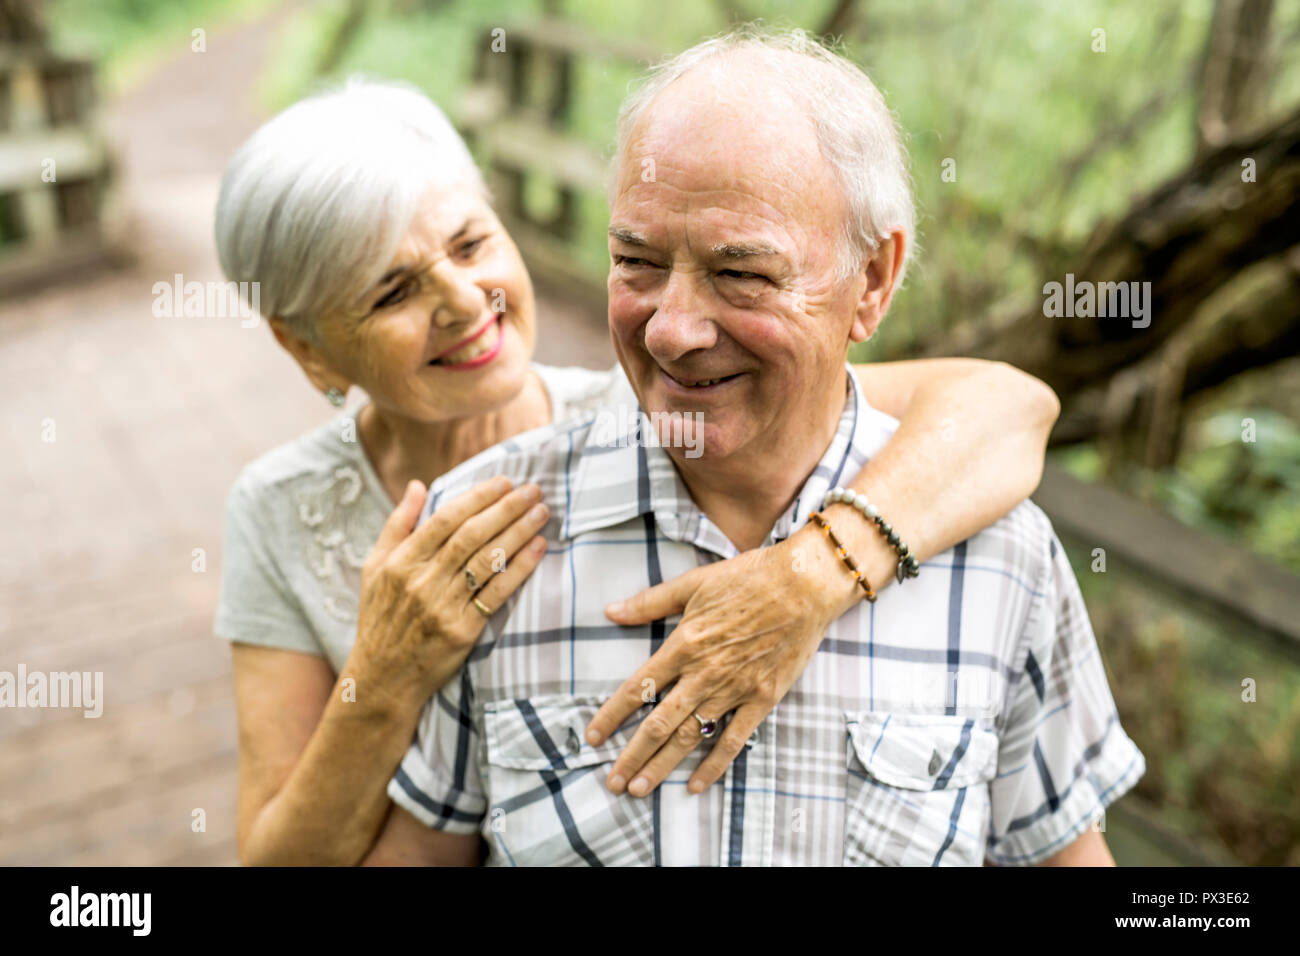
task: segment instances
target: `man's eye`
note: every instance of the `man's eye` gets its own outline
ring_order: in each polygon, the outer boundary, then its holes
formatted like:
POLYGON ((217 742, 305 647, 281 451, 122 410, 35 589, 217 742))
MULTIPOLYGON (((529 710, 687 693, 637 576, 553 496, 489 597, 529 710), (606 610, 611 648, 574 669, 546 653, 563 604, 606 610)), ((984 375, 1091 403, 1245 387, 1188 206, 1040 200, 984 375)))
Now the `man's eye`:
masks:
POLYGON ((390 291, 374 304, 374 310, 386 308, 400 303, 405 300, 409 292, 409 282, 403 282, 390 291))
POLYGON ((767 280, 766 276, 755 273, 729 269, 727 270, 721 270, 718 274, 723 277, 744 280, 767 280))
POLYGON ((620 255, 616 254, 614 260, 616 264, 629 266, 634 268, 647 267, 653 267, 654 264, 645 259, 620 255))

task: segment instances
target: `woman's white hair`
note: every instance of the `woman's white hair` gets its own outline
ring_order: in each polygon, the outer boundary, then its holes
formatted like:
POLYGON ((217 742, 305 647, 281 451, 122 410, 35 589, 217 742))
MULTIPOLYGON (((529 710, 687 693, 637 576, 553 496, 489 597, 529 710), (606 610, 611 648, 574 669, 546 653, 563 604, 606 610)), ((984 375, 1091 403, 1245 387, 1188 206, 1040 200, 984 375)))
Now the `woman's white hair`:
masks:
POLYGON ((316 341, 315 320, 324 312, 351 305, 386 272, 427 188, 461 182, 487 196, 483 180, 466 146, 443 112, 415 87, 354 77, 341 86, 295 103, 261 126, 238 150, 225 169, 216 210, 215 233, 219 261, 228 281, 257 283, 262 314, 281 318, 298 337, 316 341))
POLYGON ((845 226, 840 278, 851 276, 895 228, 905 235, 904 261, 899 272, 899 286, 914 247, 915 209, 900 128, 878 89, 861 69, 802 30, 771 31, 751 23, 698 44, 653 68, 643 84, 625 100, 618 119, 616 161, 621 158, 629 137, 656 97, 681 76, 706 64, 724 74, 724 82, 775 82, 805 111, 814 128, 819 147, 842 186, 850 213, 845 226), (762 71, 754 70, 756 60, 762 71))

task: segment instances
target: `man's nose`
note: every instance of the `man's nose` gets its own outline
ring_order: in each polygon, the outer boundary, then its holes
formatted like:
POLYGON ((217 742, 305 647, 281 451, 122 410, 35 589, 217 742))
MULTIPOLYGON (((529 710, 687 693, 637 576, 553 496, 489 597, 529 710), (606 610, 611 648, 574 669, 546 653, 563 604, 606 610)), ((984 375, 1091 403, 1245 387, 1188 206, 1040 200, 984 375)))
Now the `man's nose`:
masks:
POLYGON ((448 263, 435 272, 437 301, 433 310, 433 320, 440 328, 463 324, 471 324, 481 317, 484 311, 486 296, 470 274, 448 263))
POLYGON ((670 276, 657 308, 647 324, 645 332, 645 347, 656 360, 662 363, 674 362, 692 351, 712 348, 717 342, 717 327, 709 317, 707 302, 693 278, 675 270, 670 276))

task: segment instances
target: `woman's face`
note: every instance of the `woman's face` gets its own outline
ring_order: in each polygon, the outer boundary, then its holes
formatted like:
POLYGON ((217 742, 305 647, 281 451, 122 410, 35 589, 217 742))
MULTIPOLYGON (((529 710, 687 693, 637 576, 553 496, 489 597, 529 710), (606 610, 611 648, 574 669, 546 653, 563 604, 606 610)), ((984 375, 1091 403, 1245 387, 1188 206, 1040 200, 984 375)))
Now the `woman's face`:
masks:
POLYGON ((428 423, 480 415, 504 406, 522 391, 535 342, 534 293, 519 251, 486 201, 470 183, 429 189, 385 275, 357 301, 320 320, 318 350, 333 369, 366 391, 377 408, 428 423))

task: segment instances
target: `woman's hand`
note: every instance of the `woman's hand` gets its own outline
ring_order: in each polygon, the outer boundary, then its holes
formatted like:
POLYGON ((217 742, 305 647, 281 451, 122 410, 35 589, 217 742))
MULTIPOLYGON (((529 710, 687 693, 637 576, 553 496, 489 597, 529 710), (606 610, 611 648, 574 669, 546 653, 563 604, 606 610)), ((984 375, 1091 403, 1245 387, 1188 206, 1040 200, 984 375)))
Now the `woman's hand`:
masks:
POLYGON ((687 785, 691 793, 700 793, 721 777, 758 726, 800 676, 831 623, 856 600, 853 580, 826 557, 835 558, 828 544, 801 532, 779 544, 698 568, 606 609, 609 619, 623 625, 641 624, 680 613, 684 616, 659 650, 618 689, 591 721, 586 734, 593 746, 603 741, 633 713, 670 685, 676 684, 645 719, 612 768, 606 780, 611 792, 645 796, 700 744, 700 725, 691 715, 717 720, 735 711, 687 785))
POLYGON ((413 532, 425 499, 424 487, 413 481, 387 521, 363 571, 357 642, 337 678, 324 658, 276 648, 235 644, 233 654, 239 734, 239 777, 238 844, 241 863, 271 865, 347 865, 360 861, 372 844, 391 808, 386 787, 409 744, 422 706, 456 672, 481 633, 487 618, 473 605, 464 567, 471 568, 481 585, 476 597, 493 612, 531 574, 545 550, 544 539, 535 536, 547 519, 536 485, 525 485, 511 492, 508 480, 498 479, 481 484, 445 505, 413 532))
MULTIPOLYGON (((588 727, 588 740, 598 745, 639 708, 675 682, 671 691, 648 715, 614 765, 606 781, 612 791, 645 795, 660 783, 701 742, 700 725, 691 715, 717 720, 734 709, 732 719, 689 782, 691 792, 700 793, 720 777, 754 731, 796 681, 831 623, 863 596, 819 529, 806 524, 781 544, 696 569, 606 610, 618 624, 635 625, 682 613, 682 619, 660 649, 606 702, 588 727)), ((965 359, 936 359, 855 367, 853 372, 871 404, 902 420, 895 435, 848 484, 877 504, 922 563, 1003 517, 1032 492, 1040 480, 1048 437, 1060 404, 1045 384, 1005 364, 965 359)), ((897 557, 874 526, 844 504, 832 504, 823 511, 877 592, 891 585, 897 557)))
POLYGON ((481 483, 439 508, 424 524, 412 531, 424 502, 425 489, 413 480, 386 524, 363 569, 357 643, 349 663, 361 656, 366 674, 382 693, 409 693, 422 703, 457 671, 481 633, 488 617, 474 604, 475 600, 494 613, 534 570, 545 552, 545 540, 538 535, 550 515, 536 484, 525 484, 513 490, 507 478, 500 477, 481 483), (467 570, 472 573, 478 588, 472 590, 467 570))

